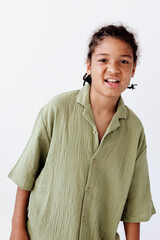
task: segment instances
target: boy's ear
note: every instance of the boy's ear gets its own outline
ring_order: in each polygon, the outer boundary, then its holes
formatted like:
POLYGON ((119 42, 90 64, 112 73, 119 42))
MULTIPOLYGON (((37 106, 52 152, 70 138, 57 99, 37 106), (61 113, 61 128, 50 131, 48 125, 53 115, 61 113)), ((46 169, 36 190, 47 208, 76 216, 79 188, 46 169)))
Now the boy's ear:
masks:
POLYGON ((133 67, 132 73, 132 77, 134 77, 135 72, 137 64, 136 62, 133 67))
POLYGON ((87 75, 90 75, 91 73, 91 63, 89 59, 87 61, 87 75))

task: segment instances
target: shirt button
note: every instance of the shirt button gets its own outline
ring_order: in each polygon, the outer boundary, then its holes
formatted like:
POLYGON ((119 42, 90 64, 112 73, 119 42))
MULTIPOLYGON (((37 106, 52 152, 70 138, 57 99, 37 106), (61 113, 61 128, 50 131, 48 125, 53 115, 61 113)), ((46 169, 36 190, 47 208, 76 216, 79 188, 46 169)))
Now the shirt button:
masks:
POLYGON ((93 159, 92 162, 95 163, 96 159, 93 159))
POLYGON ((82 221, 85 221, 85 216, 83 216, 82 219, 82 221))
POLYGON ((96 135, 98 133, 94 130, 93 129, 93 134, 96 135))
POLYGON ((90 190, 90 187, 87 187, 87 192, 91 191, 90 190))

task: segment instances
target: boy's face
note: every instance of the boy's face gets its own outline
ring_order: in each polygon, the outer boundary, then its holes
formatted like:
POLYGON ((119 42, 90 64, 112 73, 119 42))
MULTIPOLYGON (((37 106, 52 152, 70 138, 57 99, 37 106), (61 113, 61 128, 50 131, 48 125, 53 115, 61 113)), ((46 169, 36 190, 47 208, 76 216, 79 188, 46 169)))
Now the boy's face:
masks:
POLYGON ((121 40, 114 38, 110 37, 106 37, 95 49, 94 53, 92 55, 91 61, 88 60, 87 65, 87 75, 91 74, 92 79, 91 88, 98 92, 104 96, 119 97, 122 92, 127 88, 130 82, 131 77, 133 77, 135 72, 136 64, 134 64, 133 53, 131 46, 127 43, 121 40))

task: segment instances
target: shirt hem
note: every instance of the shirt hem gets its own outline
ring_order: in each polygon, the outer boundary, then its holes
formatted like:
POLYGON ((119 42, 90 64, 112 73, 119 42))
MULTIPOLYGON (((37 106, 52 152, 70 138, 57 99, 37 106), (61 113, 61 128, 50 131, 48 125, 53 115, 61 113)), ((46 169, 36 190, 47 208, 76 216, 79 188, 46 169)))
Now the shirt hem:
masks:
POLYGON ((11 173, 9 173, 7 177, 11 180, 18 186, 23 189, 27 191, 31 191, 33 189, 20 183, 20 181, 14 177, 15 176, 11 173))
POLYGON ((156 212, 154 209, 152 213, 150 213, 152 214, 144 217, 127 217, 121 218, 120 222, 121 221, 126 222, 146 222, 150 220, 152 216, 152 215, 156 214, 156 212))

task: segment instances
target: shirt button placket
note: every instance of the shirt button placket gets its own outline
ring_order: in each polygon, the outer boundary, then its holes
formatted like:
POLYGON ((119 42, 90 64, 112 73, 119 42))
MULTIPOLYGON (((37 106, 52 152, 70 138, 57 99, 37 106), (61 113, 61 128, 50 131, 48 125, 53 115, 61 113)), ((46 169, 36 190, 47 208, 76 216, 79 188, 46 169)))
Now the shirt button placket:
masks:
POLYGON ((80 233, 79 240, 86 240, 86 234, 88 227, 88 225, 87 216, 89 212, 90 206, 92 200, 93 194, 92 189, 93 191, 96 181, 95 166, 96 158, 92 158, 91 161, 88 174, 88 179, 87 184, 85 189, 85 193, 83 205, 81 221, 82 224, 80 229, 80 233))

